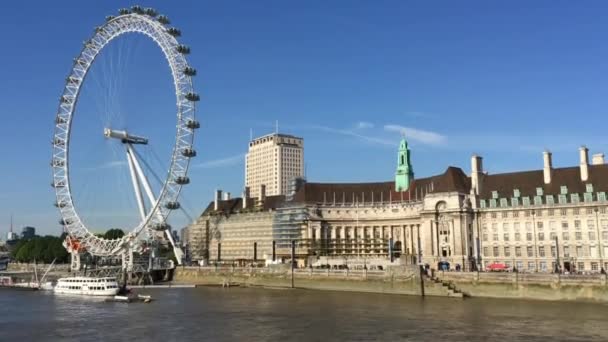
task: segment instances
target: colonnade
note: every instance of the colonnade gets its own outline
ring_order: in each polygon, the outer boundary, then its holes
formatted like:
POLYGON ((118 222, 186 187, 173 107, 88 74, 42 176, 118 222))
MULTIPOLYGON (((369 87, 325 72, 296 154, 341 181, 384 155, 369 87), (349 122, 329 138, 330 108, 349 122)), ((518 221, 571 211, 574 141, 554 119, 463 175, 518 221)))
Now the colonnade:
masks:
POLYGON ((308 226, 308 238, 312 241, 318 243, 325 243, 330 255, 361 255, 388 254, 389 242, 392 238, 394 252, 399 252, 408 255, 417 255, 419 250, 418 245, 418 239, 420 237, 420 224, 393 225, 335 225, 323 224, 315 227, 313 226, 308 226))

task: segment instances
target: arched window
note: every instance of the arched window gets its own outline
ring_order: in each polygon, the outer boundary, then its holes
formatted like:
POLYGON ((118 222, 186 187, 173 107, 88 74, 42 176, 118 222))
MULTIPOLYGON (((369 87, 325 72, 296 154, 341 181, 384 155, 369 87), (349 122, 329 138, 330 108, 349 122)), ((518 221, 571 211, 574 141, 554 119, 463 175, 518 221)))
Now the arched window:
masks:
POLYGON ((405 164, 405 157, 402 153, 401 158, 401 165, 405 164))

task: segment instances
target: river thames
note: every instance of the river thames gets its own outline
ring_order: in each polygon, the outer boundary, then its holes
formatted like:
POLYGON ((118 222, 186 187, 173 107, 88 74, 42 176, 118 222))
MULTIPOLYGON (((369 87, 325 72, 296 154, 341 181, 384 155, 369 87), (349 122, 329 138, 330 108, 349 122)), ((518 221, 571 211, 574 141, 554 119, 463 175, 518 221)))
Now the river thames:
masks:
POLYGON ((132 340, 164 341, 447 341, 608 341, 607 305, 603 304, 482 299, 426 298, 377 294, 296 290, 277 290, 246 288, 199 288, 195 289, 145 289, 138 292, 151 295, 156 299, 151 303, 111 303, 79 297, 55 296, 49 293, 0 290, 0 341, 109 341, 132 340))

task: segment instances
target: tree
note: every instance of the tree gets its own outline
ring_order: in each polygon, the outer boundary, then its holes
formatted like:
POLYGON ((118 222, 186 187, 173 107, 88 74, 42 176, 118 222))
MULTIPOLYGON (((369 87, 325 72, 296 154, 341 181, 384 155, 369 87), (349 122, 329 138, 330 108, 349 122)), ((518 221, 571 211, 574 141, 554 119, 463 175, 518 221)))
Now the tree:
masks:
POLYGON ((11 251, 11 257, 16 260, 17 260, 17 255, 20 249, 24 246, 27 241, 25 240, 19 240, 12 250, 11 251))
POLYGON ((13 250, 11 255, 16 260, 20 262, 34 262, 32 261, 50 263, 55 259, 57 263, 63 263, 68 261, 68 254, 62 244, 63 239, 61 237, 49 236, 41 237, 37 236, 32 239, 19 241, 13 250))
POLYGON ((66 250, 63 246, 62 243, 62 239, 58 239, 56 240, 55 240, 51 243, 50 248, 52 252, 53 258, 59 263, 63 263, 68 262, 69 256, 68 252, 66 250))
POLYGON ((44 238, 38 237, 36 237, 29 241, 32 245, 32 246, 30 254, 30 261, 34 261, 39 262, 43 259, 43 254, 48 244, 48 243, 44 238))
POLYGON ((17 261, 22 262, 30 262, 32 258, 32 251, 34 246, 33 242, 30 240, 24 243, 18 251, 15 257, 17 261))
POLYGON ((116 229, 111 229, 106 232, 103 237, 106 239, 118 239, 122 238, 125 234, 123 230, 122 229, 114 228, 116 229))

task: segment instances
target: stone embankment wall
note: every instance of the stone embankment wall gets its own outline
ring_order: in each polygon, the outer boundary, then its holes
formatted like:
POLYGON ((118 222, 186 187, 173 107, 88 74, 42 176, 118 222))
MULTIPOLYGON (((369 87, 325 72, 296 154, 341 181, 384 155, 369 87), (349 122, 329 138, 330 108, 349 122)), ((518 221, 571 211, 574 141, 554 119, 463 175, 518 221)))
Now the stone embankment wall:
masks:
MULTIPOLYGON (((397 268, 385 271, 306 269, 296 269, 293 274, 294 288, 343 291, 417 295, 421 294, 420 279, 416 273, 406 269, 397 268)), ((280 288, 291 288, 291 270, 282 267, 260 268, 237 268, 191 267, 178 267, 175 272, 174 282, 199 285, 220 286, 227 284, 245 286, 254 286, 280 288)), ((444 286, 431 282, 427 282, 425 288, 425 294, 429 296, 449 296, 444 286)))
POLYGON ((608 302, 608 289, 606 275, 601 274, 589 275, 574 275, 531 273, 478 272, 436 272, 434 276, 444 283, 448 283, 455 287, 466 295, 474 297, 518 298, 548 300, 594 301, 599 302, 608 302))
MULTIPOLYGON (((37 265, 25 263, 9 263, 6 271, 0 272, 3 275, 7 275, 12 277, 14 281, 30 281, 34 279, 36 272, 40 280, 51 264, 37 264, 37 265)), ((70 264, 54 264, 53 266, 47 275, 46 280, 50 281, 70 275, 70 264)))
MULTIPOLYGON (((12 272, 34 272, 34 268, 39 272, 43 272, 47 270, 50 264, 44 264, 40 263, 36 264, 30 263, 18 263, 12 262, 8 264, 7 271, 12 272)), ((68 272, 71 264, 54 264, 51 270, 54 271, 68 272)))

